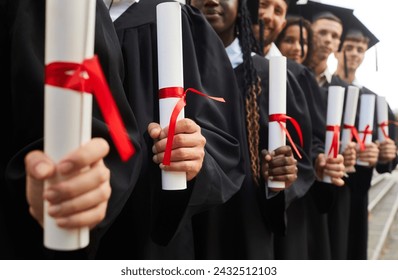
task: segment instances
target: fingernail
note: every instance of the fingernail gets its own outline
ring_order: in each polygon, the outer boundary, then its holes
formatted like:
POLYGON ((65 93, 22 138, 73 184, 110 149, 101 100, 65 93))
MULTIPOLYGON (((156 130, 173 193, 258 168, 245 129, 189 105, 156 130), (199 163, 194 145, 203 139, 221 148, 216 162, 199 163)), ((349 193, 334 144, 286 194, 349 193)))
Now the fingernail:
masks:
POLYGON ((56 199, 57 197, 57 192, 50 190, 45 190, 44 194, 44 198, 50 201, 52 201, 56 199))
POLYGON ((153 158, 153 162, 158 163, 157 155, 154 155, 153 158))
POLYGON ((152 151, 155 155, 157 152, 156 147, 154 144, 152 147, 152 151))
POLYGON ((61 163, 60 163, 58 168, 60 172, 64 174, 69 172, 74 168, 74 164, 70 162, 63 162, 61 163))
POLYGON ((48 214, 50 215, 54 215, 60 212, 61 208, 61 206, 59 205, 53 205, 49 206, 48 210, 48 214))
POLYGON ((35 168, 37 172, 41 175, 45 175, 49 173, 51 168, 50 165, 45 162, 40 162, 35 168))

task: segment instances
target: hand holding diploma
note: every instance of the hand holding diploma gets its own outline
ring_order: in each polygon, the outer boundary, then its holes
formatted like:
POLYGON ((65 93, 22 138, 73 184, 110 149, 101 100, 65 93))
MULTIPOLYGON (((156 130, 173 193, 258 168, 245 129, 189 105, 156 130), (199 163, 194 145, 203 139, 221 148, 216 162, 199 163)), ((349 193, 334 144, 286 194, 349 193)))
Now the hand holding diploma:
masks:
POLYGON ((176 126, 172 152, 171 151, 170 165, 166 165, 162 164, 165 152, 168 133, 168 126, 162 129, 160 125, 156 123, 149 124, 148 129, 149 135, 156 141, 152 149, 154 154, 153 159, 155 163, 160 164, 160 168, 165 171, 184 172, 188 181, 192 180, 200 172, 203 162, 205 153, 204 148, 206 140, 202 134, 199 126, 192 120, 185 118, 176 123, 176 126))
POLYGON ((273 191, 281 191, 290 186, 296 181, 298 175, 297 160, 294 158, 292 148, 289 146, 282 146, 271 152, 265 149, 261 151, 262 157, 261 171, 265 180, 269 180, 277 182, 284 182, 285 188, 272 188, 273 191))
POLYGON ((93 138, 86 144, 80 147, 67 155, 56 164, 45 154, 41 151, 36 150, 29 153, 25 158, 25 166, 27 174, 26 189, 27 187, 27 198, 31 215, 43 226, 43 197, 48 203, 48 213, 54 220, 58 227, 65 229, 77 229, 84 227, 92 228, 102 221, 105 216, 108 201, 111 193, 109 169, 104 165, 103 158, 109 153, 109 145, 103 138, 93 138), (44 180, 48 182, 44 191, 44 180))

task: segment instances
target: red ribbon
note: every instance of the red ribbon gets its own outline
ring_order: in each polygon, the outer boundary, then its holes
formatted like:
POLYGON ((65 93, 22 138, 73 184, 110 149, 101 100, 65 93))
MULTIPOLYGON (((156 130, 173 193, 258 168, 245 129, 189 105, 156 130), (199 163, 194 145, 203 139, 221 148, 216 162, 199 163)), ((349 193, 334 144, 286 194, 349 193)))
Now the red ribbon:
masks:
POLYGON ((350 129, 351 131, 351 137, 350 141, 351 140, 353 136, 354 137, 359 145, 360 146, 360 150, 363 151, 365 150, 365 146, 363 142, 360 138, 358 132, 358 131, 355 126, 351 125, 344 124, 344 129, 350 129))
POLYGON ((328 153, 328 157, 333 151, 333 158, 336 158, 338 154, 339 140, 340 126, 336 125, 328 125, 326 128, 327 131, 332 131, 333 133, 333 137, 330 149, 328 153))
POLYGON ((387 133, 385 128, 388 127, 388 126, 390 122, 388 121, 384 121, 386 122, 383 122, 379 124, 378 125, 382 132, 385 138, 385 139, 389 139, 389 137, 387 133))
POLYGON ((184 91, 184 89, 180 87, 170 87, 168 88, 163 88, 159 90, 159 99, 168 98, 180 98, 180 99, 175 106, 172 112, 170 119, 167 139, 164 157, 163 162, 164 165, 170 165, 172 146, 175 132, 175 128, 178 116, 181 111, 186 105, 186 94, 189 92, 193 92, 201 96, 207 97, 214 100, 221 102, 226 102, 223 98, 209 96, 203 93, 192 88, 189 88, 184 91))
POLYGON ((285 124, 287 120, 290 120, 295 128, 298 134, 300 141, 301 146, 303 146, 303 138, 302 134, 301 129, 297 121, 293 118, 284 114, 273 114, 269 115, 269 122, 278 122, 281 128, 285 133, 289 140, 294 150, 300 159, 302 158, 302 157, 293 141, 289 132, 283 124, 284 122, 285 124))
POLYGON ((360 133, 363 133, 363 137, 362 141, 365 146, 365 142, 367 135, 372 135, 373 131, 369 129, 370 127, 370 125, 367 125, 363 131, 360 131, 360 133))
POLYGON ((92 93, 96 99, 105 121, 109 128, 109 132, 118 151, 123 161, 127 161, 134 153, 135 151, 134 147, 128 137, 126 130, 119 112, 103 73, 97 56, 92 57, 94 58, 85 59, 82 64, 67 62, 54 62, 46 65, 45 74, 45 84, 53 86, 72 90, 83 93, 92 93), (88 78, 83 75, 88 73, 88 78))

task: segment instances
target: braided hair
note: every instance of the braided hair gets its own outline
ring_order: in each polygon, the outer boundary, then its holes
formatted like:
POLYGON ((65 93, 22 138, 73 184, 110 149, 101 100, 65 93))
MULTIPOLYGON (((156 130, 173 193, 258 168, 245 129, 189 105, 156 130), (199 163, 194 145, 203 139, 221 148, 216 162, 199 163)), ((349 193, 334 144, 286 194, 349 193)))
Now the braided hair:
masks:
POLYGON ((260 177, 260 157, 259 148, 260 112, 257 100, 262 90, 260 77, 258 75, 253 63, 252 52, 258 53, 260 52, 259 47, 252 30, 252 24, 249 11, 246 5, 246 0, 239 0, 238 9, 238 16, 236 22, 236 28, 237 36, 239 40, 243 55, 244 82, 245 94, 245 107, 247 130, 247 137, 249 148, 250 160, 252 175, 255 184, 258 186, 260 177))

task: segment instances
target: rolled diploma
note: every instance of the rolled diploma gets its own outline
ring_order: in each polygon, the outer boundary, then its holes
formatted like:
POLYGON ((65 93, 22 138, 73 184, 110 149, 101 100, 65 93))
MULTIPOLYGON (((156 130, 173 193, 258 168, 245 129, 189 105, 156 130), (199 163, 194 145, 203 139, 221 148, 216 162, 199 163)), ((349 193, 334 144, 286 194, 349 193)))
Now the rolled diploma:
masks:
MULTIPOLYGON (((338 86, 329 86, 328 93, 327 115, 326 124, 328 126, 341 126, 341 121, 344 102, 344 87, 338 86)), ((333 140, 333 135, 334 135, 333 131, 326 131, 325 140, 325 155, 328 157, 333 157, 333 155, 328 155, 331 148, 333 140)), ((323 175, 323 182, 330 183, 332 182, 330 176, 323 175)), ((339 146, 337 144, 337 149, 339 146)))
MULTIPOLYGON (((354 86, 348 86, 347 94, 346 99, 346 105, 344 111, 344 122, 343 120, 344 125, 354 126, 355 124, 355 118, 357 110, 358 99, 359 93, 359 88, 354 86)), ((341 145, 341 151, 344 151, 347 145, 351 142, 352 138, 352 133, 350 128, 343 128, 342 132, 341 145)))
MULTIPOLYGON (((358 128, 359 134, 359 138, 362 140, 364 136, 363 130, 364 131, 367 125, 369 125, 369 130, 373 130, 374 113, 375 105, 375 95, 371 94, 362 94, 360 97, 360 104, 359 121, 358 128)), ((372 141, 372 134, 367 134, 364 143, 365 145, 371 143, 372 141)), ((357 164, 363 166, 369 166, 369 163, 358 160, 357 159, 357 164)))
MULTIPOLYGON (((47 0, 46 4, 45 55, 45 64, 58 61, 81 63, 85 59, 93 56, 94 48, 95 18, 96 0, 91 0, 47 0)), ((45 91, 44 150, 56 163, 68 153, 76 149, 91 138, 92 94, 85 94, 62 88, 45 85, 45 91)), ((44 201, 44 245, 48 248, 56 250, 74 250, 86 247, 89 243, 89 227, 71 230, 62 229, 56 225, 55 220, 47 214, 48 208, 48 202, 44 201)))
POLYGON ((384 126, 383 125, 383 129, 380 126, 380 124, 384 123, 388 123, 388 106, 386 100, 386 98, 382 96, 377 96, 377 103, 376 101, 377 107, 377 122, 379 126, 378 125, 378 138, 379 142, 383 142, 387 139, 384 135, 383 130, 385 132, 388 137, 389 134, 389 129, 388 125, 384 126))
MULTIPOLYGON (((183 73, 183 62, 182 39, 181 6, 179 2, 165 2, 157 5, 157 24, 158 54, 159 89, 174 87, 184 88, 183 73)), ((162 170, 162 190, 181 190, 187 188, 186 173, 182 172, 166 171, 162 170)), ((164 98, 159 100, 159 108, 160 126, 163 128, 169 125, 171 115, 173 110, 180 98, 164 98)), ((177 120, 184 118, 185 114, 183 109, 178 116, 177 120)))
MULTIPOLYGON (((286 83, 287 85, 286 76, 286 57, 282 56, 276 56, 270 58, 269 66, 270 70, 269 87, 269 115, 278 114, 286 114, 286 83)), ((286 144, 286 136, 284 131, 280 126, 278 122, 269 122, 268 149, 270 152, 286 144)), ((273 188, 284 188, 286 183, 282 182, 272 181, 268 180, 268 187, 273 188)), ((287 125, 284 122, 283 125, 287 125)))

